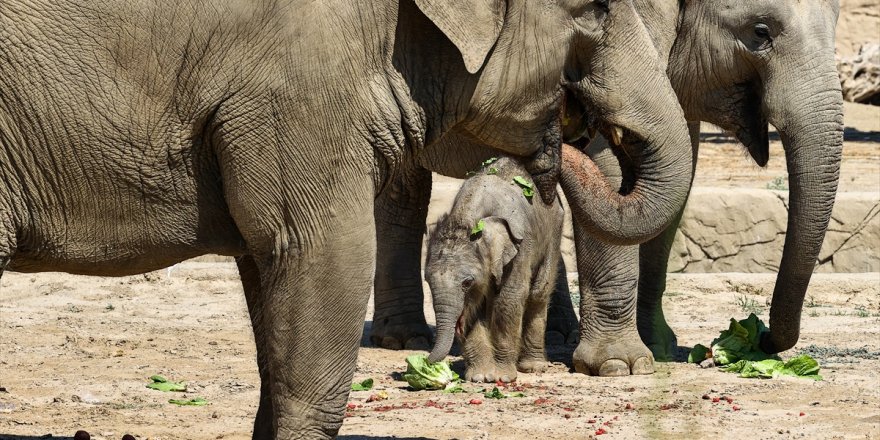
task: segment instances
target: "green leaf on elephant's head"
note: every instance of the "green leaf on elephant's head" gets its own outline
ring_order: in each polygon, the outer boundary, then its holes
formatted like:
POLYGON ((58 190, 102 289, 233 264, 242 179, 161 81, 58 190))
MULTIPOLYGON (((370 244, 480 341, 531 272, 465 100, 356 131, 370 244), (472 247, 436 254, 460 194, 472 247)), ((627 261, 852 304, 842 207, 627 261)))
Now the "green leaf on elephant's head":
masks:
POLYGON ((485 227, 485 223, 483 219, 480 219, 471 230, 470 233, 471 238, 474 239, 478 238, 484 229, 485 227))
POLYGON ((481 167, 485 167, 497 161, 499 159, 496 157, 492 157, 486 160, 481 163, 481 167))
POLYGON ((534 195, 534 185, 528 180, 521 176, 514 176, 513 179, 514 183, 515 183, 522 188, 523 195, 530 200, 534 195))
POLYGON ((487 174, 490 175, 494 175, 498 173, 498 169, 494 167, 490 167, 487 171, 487 174))
POLYGON ((350 386, 352 391, 368 391, 372 389, 374 384, 374 380, 372 378, 368 378, 358 383, 354 383, 350 386))

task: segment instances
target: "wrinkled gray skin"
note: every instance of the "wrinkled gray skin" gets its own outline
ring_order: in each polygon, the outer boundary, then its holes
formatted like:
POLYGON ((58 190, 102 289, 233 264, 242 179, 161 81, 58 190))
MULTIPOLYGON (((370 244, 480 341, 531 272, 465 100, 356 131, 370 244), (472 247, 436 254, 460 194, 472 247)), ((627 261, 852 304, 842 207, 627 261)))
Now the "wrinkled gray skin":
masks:
POLYGON ((559 199, 548 205, 524 196, 523 189, 512 181, 516 175, 531 181, 528 171, 513 159, 501 158, 464 182, 448 215, 439 221, 429 240, 424 276, 430 285, 437 324, 436 344, 428 359, 435 363, 446 357, 457 333, 466 365, 465 379, 476 382, 514 381, 518 371, 529 372, 543 371, 547 364, 544 349, 544 338, 548 303, 555 284, 558 269, 564 212, 559 199), (480 220, 484 226, 481 232, 471 233, 480 220))
MULTIPOLYGON (((375 267, 376 235, 375 214, 417 157, 452 155, 442 137, 458 137, 459 149, 496 148, 527 159, 526 165, 549 201, 559 173, 561 131, 558 123, 566 87, 583 105, 598 108, 598 124, 621 124, 619 105, 607 99, 605 86, 623 90, 635 78, 667 91, 674 102, 672 89, 656 62, 651 69, 637 69, 623 83, 606 62, 625 52, 645 51, 650 44, 646 33, 624 27, 638 21, 629 0, 612 1, 610 11, 592 1, 412 1, 322 2, 262 0, 172 1, 5 0, 0 7, 0 264, 18 272, 56 271, 107 276, 145 273, 207 252, 236 256, 254 329, 262 389, 253 438, 325 438, 334 436, 341 425, 375 267), (631 45, 612 45, 605 39, 624 32, 636 32, 631 45)), ((683 114, 673 112, 661 117, 663 131, 683 132, 683 114)), ((645 231, 618 229, 618 239, 631 242, 645 231)), ((604 207, 598 198, 582 208, 599 215, 604 207)), ((643 149, 652 157, 660 144, 643 149)), ((598 170, 588 178, 604 182, 598 170)))
MULTIPOLYGON (((692 1, 682 10, 677 2, 637 0, 636 6, 660 54, 668 55, 668 72, 689 120, 694 165, 699 141, 699 121, 708 121, 733 132, 760 166, 768 160, 767 123, 773 124, 780 133, 786 154, 791 189, 788 232, 771 310, 771 332, 761 342, 766 352, 779 352, 796 344, 803 299, 828 223, 837 184, 842 141, 842 102, 833 59, 834 32, 838 9, 837 1, 779 2, 692 1), (766 46, 767 39, 754 33, 757 23, 766 23, 773 44, 766 46)), ((677 341, 664 316, 661 306, 668 257, 680 216, 657 238, 637 248, 606 245, 590 236, 590 228, 574 219, 582 302, 580 344, 574 354, 574 365, 579 372, 609 376, 652 373, 654 357, 664 360, 673 358, 677 341)), ((377 277, 377 316, 398 325, 373 331, 373 342, 391 349, 403 345, 426 345, 431 335, 421 315, 421 291, 417 284, 394 281, 410 279, 410 269, 377 277), (396 305, 402 305, 400 315, 393 312, 396 305)), ((603 172, 620 185, 622 177, 621 161, 630 175, 620 189, 626 194, 632 185, 631 156, 599 140, 590 146, 591 155, 603 172)), ((571 315, 562 300, 569 300, 560 288, 551 301, 548 332, 570 329, 571 315)), ((414 219, 423 221, 429 197, 409 201, 414 208, 398 208, 396 212, 409 212, 414 219)), ((430 187, 430 174, 415 172, 410 184, 418 188, 430 187)), ((410 241, 409 253, 418 250, 418 241, 410 241)), ((379 268, 385 267, 380 251, 379 268)), ((397 256, 407 252, 398 247, 397 256)))
MULTIPOLYGON (((567 138, 575 139, 590 128, 609 134, 612 126, 621 127, 623 148, 639 163, 639 179, 635 180, 632 192, 624 197, 618 194, 600 178, 601 172, 589 163, 580 166, 582 154, 574 149, 563 150, 570 163, 579 165, 562 169, 561 182, 572 207, 572 212, 591 233, 600 239, 620 244, 647 240, 674 218, 667 213, 680 210, 680 202, 686 197, 692 172, 690 146, 685 127, 669 128, 668 123, 680 110, 675 95, 671 93, 662 74, 665 66, 653 57, 655 51, 639 16, 623 2, 611 3, 614 20, 606 21, 605 38, 615 50, 602 52, 601 62, 580 66, 603 79, 599 83, 573 70, 566 70, 565 77, 584 87, 571 89, 571 96, 578 97, 587 90, 589 96, 567 101, 565 130, 567 138), (656 77, 648 72, 662 73, 656 77)), ((431 186, 431 170, 448 176, 464 178, 468 171, 477 169, 482 161, 494 155, 489 149, 470 148, 469 138, 450 132, 439 141, 444 147, 416 154, 414 162, 405 164, 376 202, 376 217, 378 254, 375 284, 375 309, 371 338, 375 345, 393 349, 430 347, 431 331, 424 320, 421 266, 421 250, 431 186)), ((577 326, 570 306, 555 309, 568 312, 570 325, 555 328, 558 341, 573 337, 577 326)), ((562 270, 558 284, 562 290, 567 287, 562 270)))
MULTIPOLYGON (((788 229, 770 312, 770 332, 762 337, 761 348, 769 354, 787 350, 797 342, 803 299, 824 237, 836 192, 842 143, 842 99, 834 61, 834 32, 838 11, 837 2, 824 0, 766 2, 754 0, 691 1, 679 12, 675 2, 638 0, 637 5, 661 53, 669 53, 668 72, 690 123, 695 167, 699 137, 699 121, 708 121, 734 133, 758 165, 764 166, 768 159, 768 122, 779 131, 786 156, 790 189, 788 229), (675 24, 677 16, 681 20, 676 39, 675 24)), ((575 233, 582 300, 581 341, 573 357, 577 371, 608 376, 651 373, 650 354, 661 360, 672 360, 677 346, 676 338, 666 321, 661 307, 668 257, 681 215, 662 234, 637 248, 610 246, 591 239, 575 220, 575 233)), ((628 187, 630 160, 601 142, 591 144, 590 155, 608 176, 628 187)))

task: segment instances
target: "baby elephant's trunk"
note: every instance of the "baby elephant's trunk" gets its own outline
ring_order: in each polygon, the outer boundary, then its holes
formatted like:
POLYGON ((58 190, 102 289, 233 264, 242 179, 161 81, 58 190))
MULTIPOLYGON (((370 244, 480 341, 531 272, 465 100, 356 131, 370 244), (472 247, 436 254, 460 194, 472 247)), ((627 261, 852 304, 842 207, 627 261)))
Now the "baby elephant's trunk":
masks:
POLYGON ((429 362, 437 362, 443 360, 449 353, 454 340, 458 320, 461 315, 463 305, 461 300, 457 300, 438 302, 438 295, 434 294, 435 301, 434 308, 437 322, 435 344, 433 349, 429 356, 429 362))

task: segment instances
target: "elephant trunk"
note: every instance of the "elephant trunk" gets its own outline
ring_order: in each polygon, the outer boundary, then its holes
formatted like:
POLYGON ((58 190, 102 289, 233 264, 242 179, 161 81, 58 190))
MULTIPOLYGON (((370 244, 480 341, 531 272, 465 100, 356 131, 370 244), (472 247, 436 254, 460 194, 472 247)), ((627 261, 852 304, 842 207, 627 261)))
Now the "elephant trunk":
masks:
POLYGON ((692 156, 691 145, 683 119, 679 123, 657 128, 646 140, 624 147, 625 152, 635 163, 635 181, 631 190, 625 194, 618 193, 610 186, 597 166, 584 153, 568 145, 563 146, 561 184, 576 220, 591 235, 603 241, 617 245, 632 245, 646 241, 655 236, 667 226, 681 209, 686 200, 692 176, 692 156))
POLYGON ((798 340, 801 314, 805 294, 821 248, 832 211, 838 183, 843 137, 842 97, 838 77, 830 54, 822 59, 822 69, 798 70, 798 78, 786 77, 778 79, 785 85, 769 84, 767 90, 781 90, 778 95, 769 97, 767 104, 769 119, 778 128, 785 152, 789 178, 789 213, 783 254, 773 295, 770 313, 770 332, 762 335, 761 348, 768 353, 776 353, 792 348, 798 340), (809 78, 803 78, 803 72, 816 72, 809 78))
POLYGON ((428 358, 430 362, 438 362, 442 360, 449 354, 455 337, 458 321, 463 309, 462 299, 444 300, 438 300, 438 296, 446 295, 451 296, 446 294, 438 295, 435 292, 434 296, 435 300, 434 307, 436 319, 436 331, 435 344, 428 358))

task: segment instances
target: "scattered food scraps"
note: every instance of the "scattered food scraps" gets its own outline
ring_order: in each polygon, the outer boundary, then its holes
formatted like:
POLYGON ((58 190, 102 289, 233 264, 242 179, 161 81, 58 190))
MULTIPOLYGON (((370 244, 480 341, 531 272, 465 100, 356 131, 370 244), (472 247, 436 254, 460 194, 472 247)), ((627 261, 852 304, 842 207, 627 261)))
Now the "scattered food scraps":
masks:
POLYGON ((160 375, 156 375, 149 377, 153 382, 145 386, 151 389, 166 392, 184 392, 187 390, 185 382, 170 382, 164 377, 160 375))
POLYGON ((372 389, 374 385, 374 381, 372 378, 368 378, 358 383, 354 383, 350 386, 352 391, 368 391, 372 389))

